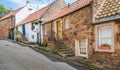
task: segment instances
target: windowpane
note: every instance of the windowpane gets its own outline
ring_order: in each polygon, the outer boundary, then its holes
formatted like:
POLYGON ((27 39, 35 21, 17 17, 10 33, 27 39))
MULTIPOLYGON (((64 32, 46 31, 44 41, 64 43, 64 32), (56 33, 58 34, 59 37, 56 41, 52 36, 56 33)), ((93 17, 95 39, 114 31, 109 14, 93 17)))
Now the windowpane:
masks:
POLYGON ((69 27, 69 19, 66 19, 65 22, 65 28, 68 29, 69 27))
POLYGON ((82 40, 78 42, 80 43, 79 44, 80 54, 86 55, 86 48, 87 50, 86 45, 86 40, 82 40))
POLYGON ((112 45, 112 27, 111 26, 108 26, 104 27, 100 27, 99 30, 99 46, 101 46, 103 44, 107 44, 112 45))

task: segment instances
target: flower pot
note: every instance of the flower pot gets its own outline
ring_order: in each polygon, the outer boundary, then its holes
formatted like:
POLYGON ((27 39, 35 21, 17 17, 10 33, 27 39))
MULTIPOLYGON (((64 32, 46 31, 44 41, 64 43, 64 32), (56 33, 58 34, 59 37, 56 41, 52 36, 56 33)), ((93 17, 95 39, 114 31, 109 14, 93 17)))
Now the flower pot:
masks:
POLYGON ((109 50, 111 48, 107 46, 100 46, 99 49, 104 50, 109 50))

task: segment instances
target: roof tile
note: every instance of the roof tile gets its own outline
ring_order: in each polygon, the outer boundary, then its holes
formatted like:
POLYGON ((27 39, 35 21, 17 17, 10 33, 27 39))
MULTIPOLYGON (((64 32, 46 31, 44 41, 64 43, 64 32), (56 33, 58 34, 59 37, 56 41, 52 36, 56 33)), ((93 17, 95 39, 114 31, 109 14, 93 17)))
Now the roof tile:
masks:
POLYGON ((79 0, 77 1, 73 3, 72 3, 70 8, 67 7, 69 6, 67 6, 63 8, 57 12, 46 21, 48 22, 54 20, 68 14, 72 12, 85 6, 89 4, 91 4, 89 3, 93 0, 79 0))
POLYGON ((39 19, 37 18, 41 18, 44 13, 48 10, 51 5, 50 3, 48 6, 46 6, 39 10, 31 14, 26 18, 22 21, 21 21, 19 25, 16 26, 19 26, 24 24, 28 24, 26 23, 39 19))
POLYGON ((106 1, 100 10, 97 14, 95 18, 97 19, 102 18, 108 17, 118 14, 120 14, 120 0, 106 0, 106 1))

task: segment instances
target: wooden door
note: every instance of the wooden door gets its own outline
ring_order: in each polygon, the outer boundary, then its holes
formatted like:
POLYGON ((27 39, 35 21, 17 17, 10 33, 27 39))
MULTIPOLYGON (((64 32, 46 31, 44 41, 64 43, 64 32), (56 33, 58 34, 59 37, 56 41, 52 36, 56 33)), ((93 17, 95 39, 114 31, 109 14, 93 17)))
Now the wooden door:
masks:
POLYGON ((61 26, 60 21, 57 21, 57 37, 59 41, 62 37, 61 26))

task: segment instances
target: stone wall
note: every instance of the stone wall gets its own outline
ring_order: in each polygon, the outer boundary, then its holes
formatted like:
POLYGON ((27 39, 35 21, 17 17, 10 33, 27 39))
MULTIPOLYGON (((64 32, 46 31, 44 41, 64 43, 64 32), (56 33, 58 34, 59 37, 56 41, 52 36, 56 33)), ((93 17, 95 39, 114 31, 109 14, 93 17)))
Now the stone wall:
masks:
POLYGON ((48 24, 43 24, 43 41, 46 42, 44 41, 49 41, 49 39, 48 39, 50 35, 50 34, 47 33, 50 31, 51 31, 51 23, 46 23, 48 24))
MULTIPOLYGON (((54 29, 54 24, 55 22, 60 20, 60 21, 62 25, 62 40, 66 46, 74 50, 75 50, 75 40, 77 40, 88 39, 89 41, 88 45, 89 47, 89 55, 91 55, 93 50, 92 49, 92 39, 93 41, 92 37, 93 39, 92 34, 92 25, 91 27, 92 19, 92 12, 90 4, 89 6, 88 6, 76 11, 77 12, 74 12, 68 15, 58 19, 52 22, 52 28, 54 32, 55 27, 54 29), (68 17, 69 21, 69 27, 67 30, 65 27, 65 21, 68 17)), ((47 31, 48 30, 52 29, 49 27, 51 26, 50 23, 46 23, 48 24, 44 24, 43 27, 43 33, 44 31, 45 26, 47 27, 47 31)), ((48 34, 46 35, 44 35, 44 41, 49 41, 47 40, 48 38, 48 34)))
POLYGON ((89 14, 91 14, 91 7, 89 6, 90 7, 86 7, 82 9, 80 9, 80 10, 73 13, 69 15, 62 18, 63 24, 62 22, 63 29, 62 33, 64 34, 62 34, 64 43, 69 47, 74 49, 75 45, 75 40, 77 40, 88 39, 90 34, 89 32, 91 21, 91 16, 93 16, 89 14), (69 29, 65 29, 65 19, 68 18, 69 18, 69 25, 70 25, 69 29))
POLYGON ((7 39, 8 38, 9 30, 10 28, 14 26, 14 18, 12 17, 10 17, 6 19, 0 21, 0 38, 6 38, 7 39))
POLYGON ((53 2, 52 4, 44 15, 43 14, 43 19, 47 20, 45 19, 47 19, 55 13, 62 8, 66 6, 65 0, 55 0, 54 4, 53 2))
MULTIPOLYGON (((114 52, 104 52, 94 51, 92 56, 91 58, 95 60, 94 61, 100 62, 102 66, 103 65, 104 67, 104 64, 106 68, 108 65, 112 67, 109 68, 113 68, 117 66, 119 67, 120 62, 119 58, 120 60, 120 21, 109 21, 107 22, 101 23, 94 25, 93 26, 105 24, 114 23, 114 50, 115 48, 114 52)), ((96 44, 95 46, 95 30, 92 32, 94 32, 93 36, 94 38, 92 39, 94 39, 93 43, 93 47, 95 51, 96 44)))

